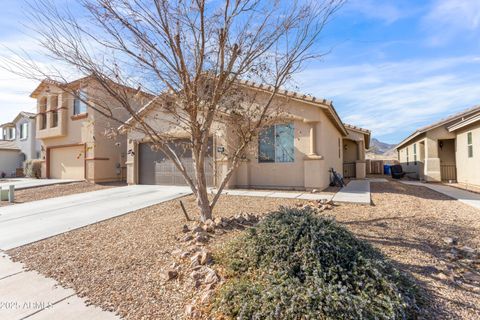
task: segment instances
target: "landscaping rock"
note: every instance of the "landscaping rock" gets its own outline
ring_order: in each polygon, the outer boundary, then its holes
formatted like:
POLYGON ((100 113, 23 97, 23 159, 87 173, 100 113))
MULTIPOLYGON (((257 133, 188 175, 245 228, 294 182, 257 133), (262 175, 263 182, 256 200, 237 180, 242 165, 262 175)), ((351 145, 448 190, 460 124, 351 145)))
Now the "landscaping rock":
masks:
POLYGON ((206 243, 210 240, 209 239, 208 235, 201 233, 197 233, 194 239, 195 242, 198 243, 206 243))
POLYGON ((183 233, 186 233, 190 231, 189 227, 187 225, 183 225, 182 230, 183 233))
POLYGON ((214 270, 209 268, 205 277, 205 282, 206 284, 210 284, 217 283, 219 281, 219 277, 218 276, 214 270))
POLYGON ((165 281, 169 281, 174 279, 177 278, 178 274, 178 272, 176 270, 172 269, 165 271, 163 275, 162 276, 165 281))
POLYGON ((223 219, 219 217, 218 217, 214 219, 215 226, 217 227, 221 227, 223 224, 223 219))
POLYGON ((193 268, 200 265, 200 254, 201 253, 197 252, 190 258, 190 267, 193 268))
POLYGON ((201 295, 200 299, 200 303, 204 304, 208 302, 213 295, 213 290, 207 290, 201 295))
POLYGON ((198 225, 196 226, 192 229, 192 233, 197 233, 202 232, 204 231, 202 227, 198 225))
POLYGON ((188 234, 184 236, 182 240, 183 242, 187 242, 192 240, 195 238, 190 234, 188 234))
POLYGON ((183 251, 180 249, 175 249, 177 250, 173 250, 171 253, 172 256, 179 257, 182 255, 183 251))
POLYGON ((456 245, 457 243, 457 239, 449 237, 443 237, 442 240, 448 245, 456 245))
POLYGON ((212 256, 210 252, 205 250, 200 253, 199 262, 202 265, 210 264, 211 263, 213 259, 212 256))
POLYGON ((215 224, 212 220, 208 219, 205 223, 202 228, 203 228, 203 230, 209 233, 213 233, 215 229, 215 224))
POLYGON ((464 247, 460 248, 461 251, 464 256, 469 257, 474 257, 476 252, 475 249, 472 248, 467 246, 462 246, 464 247))
POLYGON ((193 271, 192 271, 190 275, 190 278, 195 281, 203 279, 205 275, 204 274, 204 273, 200 271, 200 269, 197 270, 193 271))

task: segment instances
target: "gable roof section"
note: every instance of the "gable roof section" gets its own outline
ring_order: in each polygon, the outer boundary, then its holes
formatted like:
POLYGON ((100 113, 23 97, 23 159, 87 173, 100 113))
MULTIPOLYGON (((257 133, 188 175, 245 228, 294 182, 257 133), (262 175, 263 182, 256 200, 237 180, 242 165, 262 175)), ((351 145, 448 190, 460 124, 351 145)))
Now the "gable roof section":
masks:
POLYGON ((0 124, 0 128, 9 127, 13 127, 16 125, 12 122, 10 122, 6 123, 0 124))
POLYGON ((28 112, 22 111, 15 117, 15 119, 11 122, 16 123, 22 118, 34 119, 37 116, 35 115, 37 114, 28 112))
MULTIPOLYGON (((58 88, 67 87, 74 87, 82 84, 82 82, 95 81, 99 81, 94 75, 90 75, 75 80, 70 82, 61 82, 49 79, 42 80, 42 81, 35 89, 30 95, 31 98, 37 98, 44 89, 50 85, 60 87, 58 88)), ((154 97, 153 95, 141 90, 138 88, 136 89, 116 82, 112 80, 108 79, 108 81, 117 87, 123 89, 132 93, 138 93, 142 95, 150 98, 154 97)))
POLYGON ((456 124, 451 125, 447 128, 449 132, 452 132, 458 130, 467 126, 475 123, 480 122, 480 110, 478 110, 478 113, 474 114, 474 115, 467 118, 463 118, 461 121, 454 123, 456 124))
MULTIPOLYGON (((313 96, 307 95, 292 91, 284 90, 279 90, 277 94, 282 97, 284 97, 312 105, 320 108, 326 111, 327 116, 341 133, 345 137, 348 133, 345 126, 338 115, 333 105, 332 101, 324 99, 320 99, 313 96)), ((239 85, 252 89, 267 92, 272 92, 274 88, 268 85, 260 84, 250 81, 240 80, 239 85)), ((137 116, 141 117, 146 114, 149 110, 155 106, 155 102, 161 97, 156 97, 137 111, 137 116)), ((125 124, 127 125, 131 124, 135 121, 134 117, 130 117, 125 124)), ((123 125, 118 129, 122 130, 126 127, 123 125)))
POLYGON ((4 150, 19 151, 20 149, 16 146, 15 142, 11 141, 4 140, 0 140, 0 150, 4 150))
POLYGON ((349 130, 354 131, 364 135, 365 144, 365 148, 368 149, 370 148, 370 145, 371 131, 367 129, 362 128, 348 124, 344 124, 344 125, 348 132, 349 130))
POLYGON ((416 130, 416 131, 409 136, 397 145, 395 148, 396 149, 400 148, 416 137, 433 129, 443 126, 447 126, 447 129, 454 126, 458 122, 464 121, 465 118, 470 117, 474 114, 480 111, 480 104, 473 107, 448 117, 432 124, 416 130))

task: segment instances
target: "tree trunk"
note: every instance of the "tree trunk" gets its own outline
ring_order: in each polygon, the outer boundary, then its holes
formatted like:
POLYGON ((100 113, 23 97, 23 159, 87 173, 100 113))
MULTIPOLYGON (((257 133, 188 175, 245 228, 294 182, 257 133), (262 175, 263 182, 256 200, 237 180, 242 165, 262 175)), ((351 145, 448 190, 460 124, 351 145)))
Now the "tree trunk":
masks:
POLYGON ((201 186, 199 184, 198 188, 197 197, 197 203, 200 210, 200 218, 203 223, 209 219, 212 219, 212 210, 209 203, 208 194, 207 189, 205 185, 201 186))

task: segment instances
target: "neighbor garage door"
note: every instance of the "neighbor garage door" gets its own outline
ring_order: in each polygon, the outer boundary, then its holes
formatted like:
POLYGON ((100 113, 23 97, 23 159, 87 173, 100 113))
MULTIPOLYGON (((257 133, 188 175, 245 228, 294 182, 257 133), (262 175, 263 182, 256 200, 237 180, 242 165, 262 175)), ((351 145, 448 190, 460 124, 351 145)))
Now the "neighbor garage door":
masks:
POLYGON ((85 169, 84 150, 84 146, 72 146, 70 147, 51 148, 49 151, 49 177, 56 179, 85 179, 85 169))
MULTIPOLYGON (((175 166, 172 161, 165 156, 161 151, 154 151, 149 143, 142 143, 139 147, 139 151, 140 155, 139 160, 139 184, 160 185, 187 185, 187 184, 180 171, 175 166)), ((191 152, 185 144, 185 141, 177 141, 171 145, 176 151, 177 155, 180 155, 190 177, 195 177, 194 170, 193 161, 191 152)), ((212 186, 213 184, 213 171, 212 148, 212 141, 209 141, 209 151, 205 166, 207 181, 207 185, 212 186)))

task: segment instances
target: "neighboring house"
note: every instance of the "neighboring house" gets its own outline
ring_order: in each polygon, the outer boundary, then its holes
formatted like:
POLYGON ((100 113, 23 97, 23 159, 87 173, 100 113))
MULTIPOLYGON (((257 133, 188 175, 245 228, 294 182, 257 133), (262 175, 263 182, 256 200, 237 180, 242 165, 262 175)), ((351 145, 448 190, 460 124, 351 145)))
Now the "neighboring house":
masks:
POLYGON ((480 106, 476 106, 465 111, 418 130, 405 139, 397 146, 398 158, 405 172, 411 172, 410 176, 429 182, 454 181, 464 184, 470 184, 480 186, 480 106))
POLYGON ((7 177, 14 177, 16 174, 16 169, 21 165, 20 160, 20 151, 13 141, 1 140, 0 143, 0 178, 4 176, 7 177))
MULTIPOLYGON (((42 166, 42 177, 46 178, 71 179, 83 179, 94 182, 118 181, 125 179, 126 141, 126 136, 119 136, 112 138, 107 137, 106 132, 109 128, 118 127, 119 123, 105 117, 91 106, 107 105, 113 108, 118 104, 92 77, 86 77, 66 84, 45 80, 34 90, 30 97, 37 99, 37 137, 42 143, 42 158, 44 162, 42 166)), ((129 117, 126 113, 117 110, 116 117, 124 121, 129 117)), ((119 89, 126 91, 133 96, 134 89, 119 86, 119 89)))
MULTIPOLYGON (((247 153, 247 157, 236 170, 229 181, 227 188, 275 188, 309 190, 327 188, 330 182, 329 168, 332 168, 341 173, 343 169, 345 144, 352 147, 347 147, 349 154, 348 160, 355 163, 356 176, 365 177, 365 147, 368 147, 370 133, 366 130, 344 125, 330 101, 287 91, 278 94, 277 102, 283 106, 287 115, 276 124, 263 130, 256 144, 251 147, 247 153)), ((128 129, 128 148, 133 152, 128 152, 127 171, 127 183, 132 184, 158 184, 181 185, 186 184, 181 174, 170 160, 160 152, 151 150, 149 139, 137 131, 128 129)), ((228 154, 228 141, 235 141, 227 124, 215 122, 212 129, 211 146, 206 168, 208 185, 218 187, 229 164, 225 154, 228 154)), ((174 129, 166 130, 169 116, 153 103, 142 108, 139 114, 149 125, 160 131, 166 131, 180 141, 186 136, 174 129)), ((260 99, 265 98, 270 92, 263 86, 249 82, 242 82, 250 90, 254 90, 260 99)), ((188 172, 194 173, 192 155, 187 152, 182 157, 188 172)), ((132 117, 127 123, 131 126, 135 127, 135 121, 132 117)))
POLYGON ((40 156, 40 145, 36 138, 35 121, 36 116, 34 113, 20 112, 12 122, 4 124, 0 126, 0 137, 3 142, 1 147, 4 153, 8 150, 8 157, 3 153, 0 159, 0 171, 8 172, 8 176, 14 176, 17 169, 24 167, 23 166, 23 162, 27 160, 38 159, 40 156))

